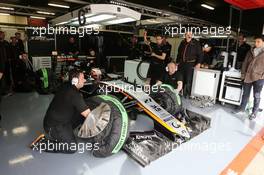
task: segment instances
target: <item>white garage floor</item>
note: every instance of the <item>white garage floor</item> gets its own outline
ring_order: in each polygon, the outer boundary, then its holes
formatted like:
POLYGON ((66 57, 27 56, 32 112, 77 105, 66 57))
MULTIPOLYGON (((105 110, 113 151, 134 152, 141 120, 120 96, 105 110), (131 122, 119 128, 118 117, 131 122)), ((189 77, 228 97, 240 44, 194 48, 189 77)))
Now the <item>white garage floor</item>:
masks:
MULTIPOLYGON (((113 175, 141 175, 179 174, 186 175, 218 175, 226 167, 251 139, 264 125, 264 117, 262 113, 259 118, 254 121, 250 121, 244 117, 237 117, 230 113, 231 108, 215 105, 214 107, 206 109, 201 109, 193 107, 185 100, 185 104, 189 109, 212 118, 211 128, 188 142, 183 144, 172 152, 153 162, 148 166, 143 168, 131 159, 123 152, 121 152, 111 157, 102 159, 92 157, 88 151, 82 154, 76 153, 72 155, 33 152, 28 146, 32 141, 42 131, 42 122, 44 115, 49 103, 52 99, 52 95, 41 96, 36 93, 28 93, 26 94, 17 94, 3 99, 2 104, 2 119, 0 133, 0 174, 7 175, 47 175, 113 175)), ((146 116, 140 116, 136 123, 137 128, 142 128, 147 124, 152 125, 146 116)))

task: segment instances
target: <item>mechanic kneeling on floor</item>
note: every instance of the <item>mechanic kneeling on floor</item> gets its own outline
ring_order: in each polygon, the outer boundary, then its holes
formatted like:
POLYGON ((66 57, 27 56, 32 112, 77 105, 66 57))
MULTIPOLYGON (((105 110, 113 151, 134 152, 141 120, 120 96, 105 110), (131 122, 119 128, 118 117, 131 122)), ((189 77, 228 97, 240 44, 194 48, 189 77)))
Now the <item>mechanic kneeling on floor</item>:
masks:
POLYGON ((177 92, 177 93, 181 92, 183 85, 183 77, 181 73, 182 72, 177 71, 178 69, 178 64, 177 66, 176 62, 172 61, 173 62, 168 63, 166 70, 168 72, 164 75, 163 79, 157 82, 157 85, 161 85, 162 83, 165 84, 171 85, 177 92))
MULTIPOLYGON (((69 74, 69 78, 70 82, 64 84, 61 88, 55 95, 52 101, 49 106, 44 119, 44 129, 49 139, 45 139, 46 147, 46 152, 54 152, 69 153, 73 153, 78 150, 71 150, 69 145, 66 149, 58 147, 54 147, 54 149, 47 148, 47 142, 56 144, 60 143, 72 145, 70 144, 77 144, 76 138, 75 138, 73 130, 78 126, 83 123, 84 119, 87 117, 90 112, 90 110, 87 106, 82 96, 78 90, 84 86, 85 81, 83 72, 77 69, 72 69, 69 74)), ((40 141, 40 137, 31 144, 35 145, 40 141)))

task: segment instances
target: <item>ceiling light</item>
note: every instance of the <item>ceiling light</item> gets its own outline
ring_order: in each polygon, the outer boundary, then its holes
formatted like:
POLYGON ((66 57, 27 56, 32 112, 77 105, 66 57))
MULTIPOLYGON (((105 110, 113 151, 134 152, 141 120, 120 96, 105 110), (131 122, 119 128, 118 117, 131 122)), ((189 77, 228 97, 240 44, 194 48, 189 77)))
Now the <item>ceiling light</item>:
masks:
POLYGON ((8 7, 0 7, 0 9, 5 10, 14 10, 14 8, 8 7))
POLYGON ((38 14, 53 15, 55 15, 55 13, 42 11, 37 11, 38 14))
POLYGON ((34 16, 30 16, 30 18, 39 19, 47 19, 44 17, 34 16))
MULTIPOLYGON (((127 22, 135 21, 140 20, 141 16, 142 15, 138 12, 129 8, 121 6, 118 6, 110 4, 91 4, 81 8, 83 9, 88 8, 86 9, 90 9, 88 13, 85 14, 85 25, 95 24, 108 25, 127 22)), ((58 17, 51 20, 52 24, 58 24, 66 21, 71 25, 79 25, 78 17, 78 13, 79 9, 77 9, 73 11, 58 17)), ((84 18, 81 18, 81 21, 84 22, 84 18)))
POLYGON ((86 28, 100 28, 102 26, 98 24, 93 24, 84 26, 86 28))
POLYGON ((127 17, 129 18, 123 18, 110 21, 105 22, 108 24, 117 24, 131 22, 136 20, 132 18, 127 17))
POLYGON ((115 18, 117 17, 114 15, 104 14, 100 14, 102 15, 98 15, 87 18, 86 19, 87 22, 97 22, 110 19, 115 18))
POLYGON ((57 7, 64 8, 70 8, 70 6, 57 4, 52 3, 48 3, 49 6, 57 7))
POLYGON ((54 25, 63 25, 68 23, 68 21, 64 21, 66 22, 62 22, 54 25))
POLYGON ((206 4, 201 4, 201 6, 210 10, 214 10, 214 7, 210 6, 206 4))
POLYGON ((212 38, 228 38, 228 36, 226 35, 213 35, 208 37, 212 38))
POLYGON ((161 23, 161 22, 155 19, 147 19, 146 21, 150 23, 161 23))
POLYGON ((9 16, 11 14, 5 13, 0 13, 0 15, 5 16, 9 16))
MULTIPOLYGON (((90 17, 86 18, 86 22, 89 23, 97 22, 106 20, 114 18, 116 18, 116 17, 115 15, 105 14, 100 14, 102 15, 97 15, 90 17)), ((74 25, 78 25, 79 23, 79 21, 77 20, 75 21, 74 21, 70 24, 74 25)))

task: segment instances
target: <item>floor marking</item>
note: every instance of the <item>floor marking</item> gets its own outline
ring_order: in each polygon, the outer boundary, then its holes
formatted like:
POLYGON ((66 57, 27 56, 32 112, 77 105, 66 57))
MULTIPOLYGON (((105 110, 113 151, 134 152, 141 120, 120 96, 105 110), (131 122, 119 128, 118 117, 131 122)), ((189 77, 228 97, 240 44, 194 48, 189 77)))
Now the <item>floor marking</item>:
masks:
POLYGON ((250 164, 256 156, 261 150, 263 146, 264 148, 264 141, 262 138, 264 135, 264 128, 262 128, 261 131, 256 134, 251 140, 236 157, 220 174, 221 175, 241 175, 246 169, 250 164))

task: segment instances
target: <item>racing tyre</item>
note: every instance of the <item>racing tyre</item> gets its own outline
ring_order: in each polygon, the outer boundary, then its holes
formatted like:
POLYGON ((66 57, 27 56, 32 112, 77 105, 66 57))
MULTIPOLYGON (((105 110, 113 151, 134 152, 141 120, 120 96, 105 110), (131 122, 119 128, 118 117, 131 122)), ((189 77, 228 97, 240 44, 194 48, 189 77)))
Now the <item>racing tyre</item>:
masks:
POLYGON ((122 147, 125 143, 128 137, 128 132, 129 134, 128 128, 129 122, 127 113, 125 109, 118 99, 112 96, 106 95, 98 95, 100 96, 96 96, 89 98, 87 98, 86 101, 87 105, 92 109, 94 109, 102 103, 105 103, 109 105, 111 110, 110 117, 109 121, 106 127, 97 135, 91 138, 89 138, 89 141, 94 144, 97 144, 98 148, 93 150, 93 155, 96 157, 107 157, 118 152, 122 147))
POLYGON ((182 104, 180 96, 173 91, 173 87, 169 85, 165 84, 162 84, 159 88, 157 92, 152 92, 150 93, 150 97, 154 99, 158 104, 172 115, 175 116, 177 116, 178 113, 182 111, 182 104))

